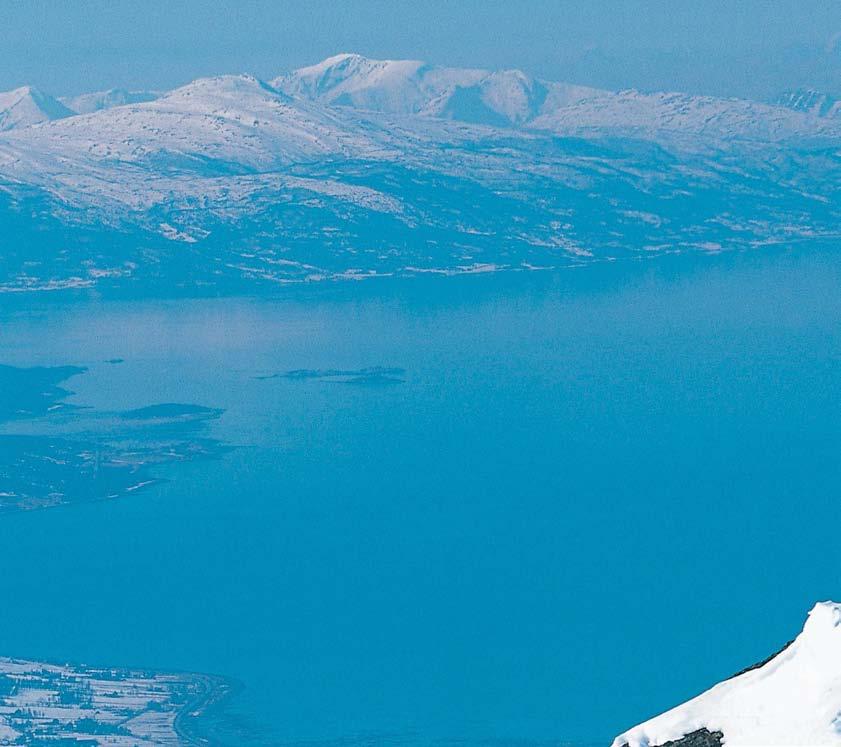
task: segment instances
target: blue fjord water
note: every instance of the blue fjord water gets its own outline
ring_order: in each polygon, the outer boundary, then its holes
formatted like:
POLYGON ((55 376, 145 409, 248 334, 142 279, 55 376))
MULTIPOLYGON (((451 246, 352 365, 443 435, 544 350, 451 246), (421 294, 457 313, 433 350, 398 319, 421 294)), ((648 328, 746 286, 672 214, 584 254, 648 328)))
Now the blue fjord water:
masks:
POLYGON ((795 633, 815 600, 841 595, 841 560, 836 548, 841 506, 841 256, 831 248, 658 260, 540 274, 343 284, 287 292, 272 299, 109 299, 81 294, 7 299, 0 305, 0 362, 16 366, 75 365, 89 368, 66 383, 72 403, 112 411, 176 401, 226 410, 210 427, 214 437, 237 447, 217 459, 164 465, 157 472, 169 480, 116 500, 1 516, 2 605, 0 655, 218 673, 242 686, 211 728, 231 745, 339 741, 366 743, 600 742, 772 652, 795 633), (290 370, 354 371, 375 366, 396 369, 387 375, 276 376, 290 370))

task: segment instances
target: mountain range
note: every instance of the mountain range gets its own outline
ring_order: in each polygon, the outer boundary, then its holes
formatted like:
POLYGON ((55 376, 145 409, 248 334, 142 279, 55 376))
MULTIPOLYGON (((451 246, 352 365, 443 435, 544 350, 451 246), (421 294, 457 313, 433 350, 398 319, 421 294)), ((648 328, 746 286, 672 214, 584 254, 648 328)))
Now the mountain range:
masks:
POLYGON ((0 289, 7 291, 145 282, 157 285, 238 290, 255 285, 428 272, 448 274, 506 269, 528 270, 686 250, 714 251, 835 238, 839 230, 838 176, 841 121, 832 107, 792 94, 772 104, 672 93, 615 92, 535 79, 522 72, 450 68, 403 60, 382 61, 345 53, 264 82, 246 74, 204 78, 170 92, 109 91, 58 100, 28 87, 0 96, 0 289))

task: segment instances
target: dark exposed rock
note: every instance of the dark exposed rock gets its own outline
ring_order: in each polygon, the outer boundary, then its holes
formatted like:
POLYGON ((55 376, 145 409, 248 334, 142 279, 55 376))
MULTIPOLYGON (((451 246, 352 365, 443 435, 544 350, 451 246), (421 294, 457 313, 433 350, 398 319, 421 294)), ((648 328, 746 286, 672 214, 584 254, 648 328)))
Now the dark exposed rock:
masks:
POLYGON ((703 728, 686 735, 680 739, 671 741, 665 743, 660 747, 722 747, 724 734, 720 731, 710 732, 707 728, 703 728))
POLYGON ((360 369, 297 369, 286 372, 254 377, 261 380, 284 378, 297 381, 312 380, 325 382, 369 386, 378 386, 404 383, 405 369, 397 367, 374 366, 360 369))
POLYGON ((775 653, 774 653, 763 660, 745 668, 736 673, 727 679, 732 679, 748 672, 758 669, 768 663, 786 650, 794 643, 794 638, 785 644, 775 653))
MULTIPOLYGON (((684 736, 677 740, 667 741, 660 745, 652 745, 649 747, 722 747, 724 735, 721 731, 716 731, 710 732, 707 728, 702 728, 684 736)), ((629 747, 626 743, 623 747, 629 747)))

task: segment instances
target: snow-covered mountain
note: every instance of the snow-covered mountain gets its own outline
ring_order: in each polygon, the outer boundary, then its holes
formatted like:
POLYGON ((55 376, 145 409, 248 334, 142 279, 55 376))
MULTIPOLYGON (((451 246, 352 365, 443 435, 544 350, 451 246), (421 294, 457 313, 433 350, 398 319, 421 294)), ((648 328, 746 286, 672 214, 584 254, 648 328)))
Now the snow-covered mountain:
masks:
POLYGON ((397 114, 418 114, 497 126, 521 125, 546 110, 605 93, 596 89, 537 80, 518 70, 493 71, 433 66, 417 60, 372 60, 357 54, 342 54, 327 59, 317 64, 282 75, 272 81, 273 86, 290 95, 333 105, 397 114))
POLYGON ((65 172, 68 183, 91 167, 122 170, 129 165, 144 165, 157 172, 192 166, 209 173, 266 169, 329 156, 369 156, 379 148, 368 133, 353 129, 331 110, 294 101, 253 77, 232 75, 197 80, 150 102, 125 105, 65 119, 45 129, 19 131, 0 143, 0 173, 23 176, 43 173, 55 159, 78 164, 80 171, 65 172))
POLYGON ((841 224, 841 121, 763 104, 670 94, 614 93, 548 83, 518 73, 437 68, 416 62, 380 62, 343 54, 270 83, 245 75, 201 79, 149 101, 112 106, 87 113, 46 121, 0 133, 0 291, 141 280, 163 284, 233 286, 359 276, 546 268, 662 252, 714 251, 796 241, 834 240, 841 224))
POLYGON ((776 105, 811 114, 820 117, 841 117, 841 99, 827 93, 810 89, 796 89, 780 94, 772 103, 776 105))
POLYGON ((58 100, 71 111, 78 114, 85 114, 118 106, 148 102, 158 98, 160 93, 149 91, 130 91, 120 88, 108 89, 110 90, 83 94, 75 97, 63 97, 58 100))
POLYGON ((293 97, 330 105, 396 114, 415 114, 493 126, 544 129, 561 134, 616 133, 651 138, 667 132, 692 137, 753 139, 762 141, 821 136, 837 137, 841 131, 837 122, 816 122, 807 115, 814 110, 784 99, 774 104, 673 93, 648 93, 632 90, 615 92, 536 79, 518 70, 494 71, 441 67, 414 60, 372 60, 357 54, 341 54, 275 78, 270 84, 293 97))
POLYGON ((670 133, 688 138, 699 137, 723 140, 737 139, 770 142, 791 139, 830 137, 837 138, 841 133, 841 122, 814 118, 790 108, 737 99, 724 99, 675 93, 645 93, 629 90, 585 99, 555 108, 530 122, 531 127, 566 134, 581 134, 610 131, 639 137, 656 138, 658 134, 670 133))
POLYGON ((293 96, 326 103, 401 114, 418 113, 450 86, 472 84, 483 78, 484 72, 479 70, 463 70, 433 67, 417 60, 372 60, 356 54, 339 54, 314 65, 302 68, 280 76, 270 82, 276 89, 293 96))
POLYGON ((7 92, 0 92, 0 132, 26 127, 44 122, 72 116, 74 112, 69 109, 56 99, 30 86, 26 86, 7 92))
POLYGON ((771 747, 775 745, 790 747, 821 747, 841 744, 841 604, 826 602, 813 607, 801 634, 778 654, 763 664, 722 682, 703 694, 618 736, 612 747, 721 747, 771 747))

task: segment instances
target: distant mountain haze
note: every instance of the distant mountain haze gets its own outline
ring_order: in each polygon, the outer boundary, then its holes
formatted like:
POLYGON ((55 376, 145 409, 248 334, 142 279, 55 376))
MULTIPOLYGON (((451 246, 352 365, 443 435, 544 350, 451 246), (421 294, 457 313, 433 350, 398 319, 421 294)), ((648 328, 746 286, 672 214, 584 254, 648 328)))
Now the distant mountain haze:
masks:
POLYGON ((543 269, 666 252, 717 251, 799 241, 835 240, 841 220, 841 170, 834 155, 841 143, 841 122, 832 98, 815 92, 782 94, 774 103, 684 94, 589 88, 533 78, 520 71, 438 67, 414 60, 376 60, 348 53, 263 81, 247 74, 202 78, 164 94, 112 90, 59 101, 29 87, 0 95, 0 226, 9 247, 0 264, 0 292, 136 282, 244 289, 255 283, 281 283, 411 274, 543 269))
POLYGON ((158 93, 147 91, 129 91, 119 88, 85 94, 74 97, 64 97, 59 100, 69 109, 78 114, 83 114, 128 104, 141 103, 154 100, 158 97, 158 93))
POLYGON ((71 116, 74 112, 69 109, 56 99, 30 86, 26 86, 12 91, 0 93, 0 132, 25 127, 44 122, 71 116))
MULTIPOLYGON (((705 130, 739 121, 746 132, 761 121, 773 131, 787 133, 787 128, 804 129, 793 117, 772 110, 760 102, 671 93, 646 93, 630 90, 617 92, 533 78, 520 70, 489 71, 480 69, 440 67, 416 60, 374 60, 350 52, 278 76, 264 85, 298 100, 306 100, 319 104, 404 115, 420 115, 498 127, 538 126, 542 128, 603 126, 654 127, 665 129, 697 128, 703 119, 705 130), (704 119, 704 110, 711 118, 704 119)), ((0 130, 10 130, 80 114, 129 105, 154 101, 165 93, 116 89, 56 99, 29 86, 0 94, 0 130)), ((812 90, 783 91, 769 100, 771 106, 832 119, 839 114, 838 100, 830 94, 812 90)))

